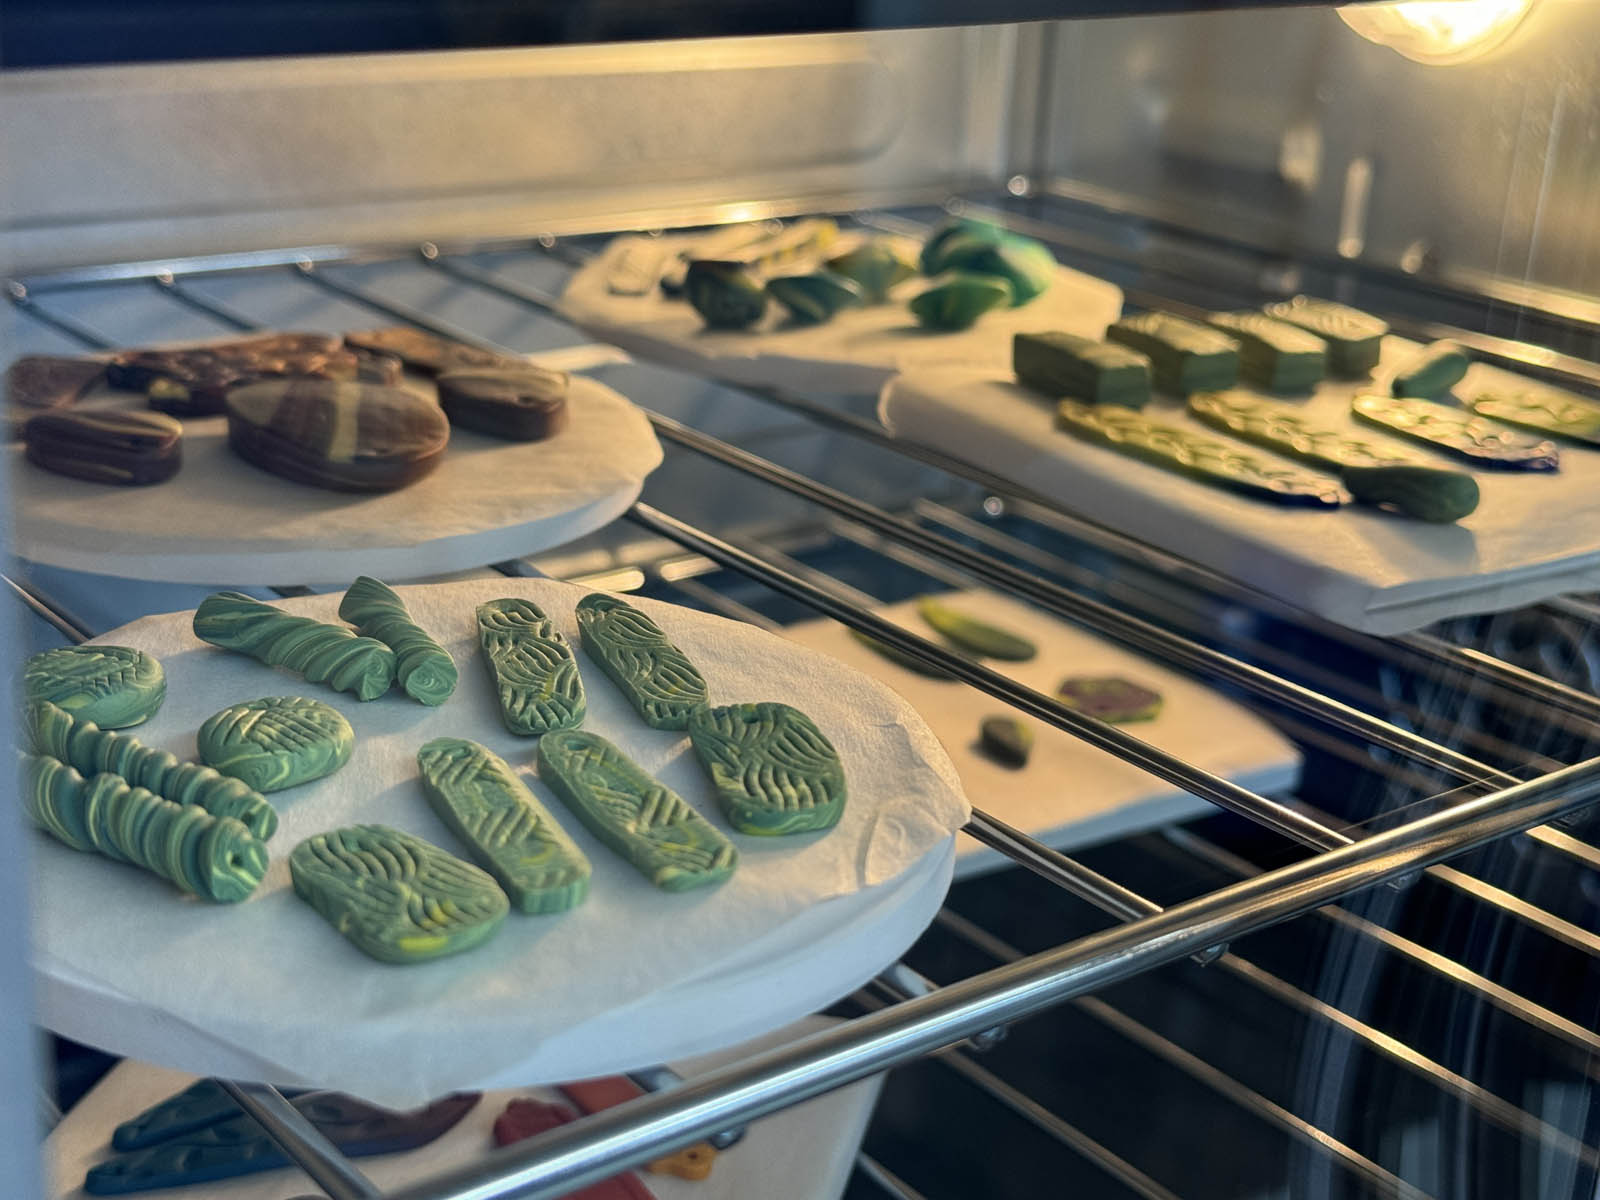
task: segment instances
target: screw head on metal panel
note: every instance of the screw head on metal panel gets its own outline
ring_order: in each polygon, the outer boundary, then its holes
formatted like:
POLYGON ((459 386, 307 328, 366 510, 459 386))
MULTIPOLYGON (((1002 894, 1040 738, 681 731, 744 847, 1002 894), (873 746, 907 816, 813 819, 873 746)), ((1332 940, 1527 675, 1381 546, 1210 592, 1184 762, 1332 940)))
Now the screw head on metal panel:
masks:
POLYGON ((1027 175, 1017 174, 1007 179, 1006 188, 1010 195, 1020 197, 1028 195, 1031 191, 1031 182, 1027 175))

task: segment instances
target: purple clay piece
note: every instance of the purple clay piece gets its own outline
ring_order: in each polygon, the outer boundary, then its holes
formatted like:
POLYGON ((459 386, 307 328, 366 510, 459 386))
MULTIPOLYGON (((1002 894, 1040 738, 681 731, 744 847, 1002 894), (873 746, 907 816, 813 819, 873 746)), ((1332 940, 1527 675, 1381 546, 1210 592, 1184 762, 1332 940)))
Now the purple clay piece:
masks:
POLYGON ((27 460, 48 471, 93 482, 126 486, 142 486, 164 482, 176 474, 181 465, 182 426, 175 419, 156 413, 77 408, 43 412, 30 418, 24 427, 27 460))
POLYGON ((1058 689, 1058 696, 1067 705, 1085 714, 1109 723, 1123 723, 1154 719, 1161 710, 1163 699, 1158 692, 1122 678, 1113 676, 1075 676, 1063 680, 1058 689))

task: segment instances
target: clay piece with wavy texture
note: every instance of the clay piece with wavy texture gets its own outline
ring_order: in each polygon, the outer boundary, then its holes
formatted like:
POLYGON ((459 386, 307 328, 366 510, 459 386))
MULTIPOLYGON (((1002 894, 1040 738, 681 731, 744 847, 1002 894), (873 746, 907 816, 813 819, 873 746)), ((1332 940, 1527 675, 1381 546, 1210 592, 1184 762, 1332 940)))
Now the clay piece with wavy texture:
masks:
POLYGON ((1246 310, 1239 312, 1213 312, 1205 318, 1207 324, 1233 338, 1239 345, 1239 372, 1244 379, 1269 391, 1284 393, 1308 392, 1325 377, 1327 366, 1327 342, 1295 324, 1268 316, 1264 313, 1246 310))
POLYGON ((1361 378, 1377 366, 1380 357, 1382 341, 1389 331, 1388 324, 1381 319, 1349 306, 1306 295, 1299 295, 1290 300, 1265 306, 1263 310, 1267 316, 1295 325, 1323 339, 1327 346, 1327 363, 1330 374, 1343 378, 1361 378))
POLYGON ((430 706, 442 704, 453 692, 458 680, 458 672, 453 660, 440 644, 412 620, 400 597, 384 583, 372 577, 360 576, 352 583, 340 603, 339 617, 355 627, 358 634, 385 643, 395 654, 395 681, 413 699, 430 706))
POLYGON ((1480 391, 1467 405, 1478 415, 1522 428, 1586 444, 1591 447, 1600 447, 1600 403, 1557 388, 1540 385, 1480 391))
POLYGON ((321 701, 304 697, 269 697, 231 705, 204 721, 196 737, 199 757, 218 772, 238 778, 263 794, 278 791, 330 775, 348 762, 354 748, 354 733, 348 721, 335 709, 321 701))
POLYGON ((1425 399, 1363 394, 1353 398, 1350 411, 1357 420, 1383 428, 1484 468, 1532 471, 1558 471, 1561 457, 1555 444, 1547 440, 1536 440, 1504 428, 1487 419, 1425 399))
POLYGON ((143 723, 158 710, 166 695, 166 680, 161 664, 155 657, 131 647, 88 644, 47 650, 30 656, 24 664, 23 689, 27 702, 49 701, 79 719, 91 721, 103 729, 122 729, 143 723))
POLYGON ((837 750, 806 714, 786 704, 767 702, 698 710, 690 720, 689 732, 693 748, 712 781, 718 799, 731 825, 744 834, 767 836, 808 833, 831 828, 842 816, 848 792, 837 750))
POLYGON ((686 728, 692 711, 707 704, 707 684, 693 664, 648 615, 614 597, 595 592, 581 599, 576 607, 582 646, 650 727, 678 731, 686 728))
POLYGON ((515 597, 481 603, 476 610, 481 648, 497 690, 502 719, 510 733, 533 737, 559 729, 577 728, 586 714, 586 699, 581 677, 569 644, 545 613, 531 602, 515 597))
POLYGON ((394 681, 395 653, 380 641, 355 635, 346 628, 282 611, 242 593, 227 591, 208 596, 194 613, 193 631, 197 637, 221 648, 248 655, 269 666, 282 667, 313 683, 322 683, 366 701, 382 696, 394 681))

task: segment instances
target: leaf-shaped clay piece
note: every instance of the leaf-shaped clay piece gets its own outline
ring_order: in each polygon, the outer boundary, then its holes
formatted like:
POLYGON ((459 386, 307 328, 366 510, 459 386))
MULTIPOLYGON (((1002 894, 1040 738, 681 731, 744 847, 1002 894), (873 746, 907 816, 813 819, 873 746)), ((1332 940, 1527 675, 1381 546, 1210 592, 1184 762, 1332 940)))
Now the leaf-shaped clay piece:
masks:
POLYGON ((582 681, 570 646, 548 617, 533 603, 517 598, 488 601, 477 608, 480 645, 497 688, 502 717, 508 729, 515 734, 536 736, 557 729, 577 728, 585 716, 586 702, 582 681))
POLYGON ((88 644, 47 650, 30 656, 24 666, 24 692, 28 701, 49 701, 78 718, 93 722, 102 729, 121 729, 142 723, 157 711, 165 697, 166 683, 161 663, 151 655, 130 647, 88 644))
POLYGON ((111 1142, 114 1151, 131 1151, 174 1139, 199 1129, 240 1115, 239 1106, 215 1079, 201 1079, 182 1091, 161 1101, 119 1125, 114 1130, 111 1142))
POLYGON ((381 961, 406 965, 472 949, 489 938, 500 926, 509 909, 507 898, 488 874, 420 838, 382 825, 355 825, 312 836, 296 846, 289 859, 294 891, 362 951, 381 961))
POLYGON ((693 664, 649 616, 613 596, 596 593, 584 597, 576 606, 582 644, 588 654, 623 693, 646 723, 656 729, 685 730, 691 711, 707 704, 707 684, 693 664))
POLYGON ((958 612, 930 597, 921 597, 917 604, 919 615, 932 627, 958 646, 975 654, 1008 661, 1026 661, 1036 656, 1037 648, 1034 643, 1021 636, 958 612))
POLYGON ((732 874, 737 862, 737 850, 719 831, 675 793, 643 771, 611 743, 594 734, 580 731, 560 731, 543 736, 536 751, 540 776, 597 837, 631 863, 657 887, 671 892, 723 882, 732 874))
POLYGON ((592 866, 555 819, 503 760, 475 741, 447 737, 429 741, 417 753, 422 786, 433 809, 467 847, 473 859, 497 880, 512 902, 522 912, 532 914, 558 913, 577 906, 588 894, 592 866))
POLYGON ((233 705, 208 718, 198 731, 197 746, 200 758, 219 772, 241 780, 261 793, 277 791, 329 775, 349 761, 354 745, 354 731, 339 711, 318 700, 302 697, 269 697, 233 705))
POLYGON ((847 791, 843 770, 835 748, 806 714, 782 703, 738 704, 695 712, 688 727, 693 748, 710 776, 720 802, 733 827, 746 834, 775 835, 811 832, 832 827, 843 813, 847 791))

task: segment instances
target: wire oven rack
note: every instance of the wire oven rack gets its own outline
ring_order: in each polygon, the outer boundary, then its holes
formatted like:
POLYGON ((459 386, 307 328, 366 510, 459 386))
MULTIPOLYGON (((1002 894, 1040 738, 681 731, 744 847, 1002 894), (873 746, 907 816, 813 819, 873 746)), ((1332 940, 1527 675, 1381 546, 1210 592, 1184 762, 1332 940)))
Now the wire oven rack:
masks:
MULTIPOLYGON (((1210 997, 1209 1021, 1227 1022, 1232 1005, 1278 1007, 1376 1080, 1401 1081, 1469 1129, 1514 1138, 1551 1194, 1592 1192, 1600 1169, 1594 899, 1600 852, 1574 821, 1600 794, 1596 696, 1587 669, 1594 603, 1563 599, 1517 617, 1577 628, 1559 661, 1498 638, 1503 621, 1462 621, 1391 639, 1350 633, 1062 510, 992 474, 891 436, 845 401, 716 384, 718 401, 765 414, 748 436, 707 433, 717 409, 648 414, 678 464, 783 498, 787 518, 757 532, 685 518, 683 489, 657 488, 584 551, 491 565, 507 575, 540 569, 617 590, 643 590, 769 627, 816 611, 1199 796, 1227 815, 1067 857, 979 810, 967 831, 1023 868, 959 886, 922 943, 841 1009, 858 1015, 838 1027, 496 1153, 476 1165, 388 1194, 395 1200, 549 1197, 887 1068, 946 1070, 1120 1196, 1243 1194, 1194 1182, 1150 1143, 1105 1136, 1047 1081, 1002 1057, 1009 1024, 1051 1009, 1132 1046, 1188 1092, 1225 1102, 1273 1137, 1273 1161, 1325 1181, 1321 1194, 1468 1195, 1319 1100, 1342 1089, 1326 1078, 1293 1094, 1221 1053, 1200 1054, 1119 982, 1131 979, 1210 997), (1264 714, 1308 754, 1307 781, 1293 798, 1257 795, 883 620, 865 586, 905 590, 928 582, 989 585, 1208 682, 1264 714), (1340 986, 1363 973, 1469 1008, 1527 1055, 1522 1075, 1340 986), (1295 919, 1297 937, 1346 965, 1332 982, 1251 933, 1295 919), (809 432, 843 448, 844 468, 780 463, 809 432), (1522 957, 1485 953, 1474 937, 1487 929, 1523 948, 1522 957), (1577 1101, 1551 1107, 1534 1079, 1566 1085, 1577 1101), (895 478, 883 502, 860 498, 876 476, 895 478), (1464 923, 1399 917, 1407 908, 1464 923)), ((450 247, 327 247, 82 269, 8 283, 8 297, 25 317, 80 348, 109 349, 123 339, 99 326, 136 302, 144 320, 190 322, 213 334, 262 328, 252 296, 264 282, 336 304, 351 325, 379 316, 496 350, 494 313, 537 317, 546 343, 582 340, 555 320, 553 290, 599 243, 577 231, 519 242, 450 247)), ((1181 229, 1096 203, 1048 181, 1031 198, 953 199, 943 207, 994 216, 1050 243, 1064 261, 1120 282, 1131 304, 1180 312, 1223 299, 1250 304, 1302 285, 1383 311, 1402 334, 1457 337, 1482 357, 1590 390, 1600 385, 1600 366, 1552 347, 1583 348, 1597 322, 1558 304, 1521 310, 1541 344, 1495 334, 1498 296, 1447 283, 1392 279, 1346 263, 1282 259, 1252 246, 1202 244, 1181 229)), ((335 1200, 382 1195, 270 1086, 229 1082, 231 1092, 335 1200)), ((894 1160, 893 1130, 859 1157, 851 1194, 918 1197, 934 1177, 915 1155, 894 1160)), ((10 591, 68 640, 96 632, 21 567, 10 591)), ((917 233, 942 214, 935 208, 852 213, 866 227, 917 233)), ((649 410, 651 388, 630 394, 649 410)))

